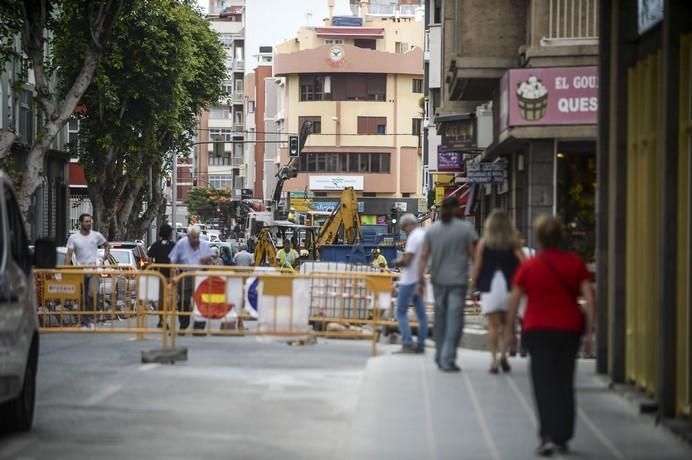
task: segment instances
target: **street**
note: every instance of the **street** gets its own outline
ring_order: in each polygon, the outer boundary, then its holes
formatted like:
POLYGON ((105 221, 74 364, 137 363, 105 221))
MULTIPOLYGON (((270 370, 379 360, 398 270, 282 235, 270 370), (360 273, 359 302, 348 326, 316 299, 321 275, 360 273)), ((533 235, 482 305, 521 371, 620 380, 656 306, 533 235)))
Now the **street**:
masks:
MULTIPOLYGON (((370 344, 366 341, 319 340, 317 344, 296 347, 249 337, 182 337, 178 345, 189 347, 189 361, 172 365, 140 364, 140 351, 157 347, 156 338, 138 342, 121 335, 65 334, 43 334, 41 345, 36 420, 31 434, 0 438, 0 459, 295 459, 421 459, 531 459, 535 445, 533 405, 524 359, 512 359, 514 369, 511 375, 491 376, 487 371, 487 356, 483 352, 463 350, 460 355, 461 375, 441 374, 433 367, 431 348, 425 356, 399 356, 391 354, 398 346, 381 345, 379 357, 370 359, 370 344)), ((637 415, 634 406, 607 388, 607 382, 593 373, 593 361, 580 361, 578 385, 579 416, 572 454, 562 458, 619 459, 688 459, 692 450, 647 417, 637 415)))

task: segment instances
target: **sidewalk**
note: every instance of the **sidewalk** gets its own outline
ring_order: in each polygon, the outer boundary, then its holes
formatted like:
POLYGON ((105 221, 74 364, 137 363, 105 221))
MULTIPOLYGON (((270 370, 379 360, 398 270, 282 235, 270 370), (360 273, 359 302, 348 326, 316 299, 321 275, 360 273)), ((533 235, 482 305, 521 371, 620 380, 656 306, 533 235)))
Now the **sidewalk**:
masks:
MULTIPOLYGON (((395 346, 382 346, 378 357, 369 360, 357 409, 349 432, 345 433, 345 441, 339 458, 385 460, 420 459, 443 460, 449 459, 508 460, 534 458, 533 451, 537 444, 535 415, 526 359, 512 358, 513 373, 494 376, 488 373, 489 357, 487 353, 460 349, 459 363, 463 370, 460 374, 446 374, 438 371, 433 362, 432 349, 424 356, 388 354, 399 348, 395 346)), ((608 389, 606 381, 594 374, 594 360, 581 360, 578 366, 578 422, 570 453, 552 458, 607 459, 692 459, 692 449, 663 428, 655 426, 652 418, 638 415, 634 406, 608 389)))

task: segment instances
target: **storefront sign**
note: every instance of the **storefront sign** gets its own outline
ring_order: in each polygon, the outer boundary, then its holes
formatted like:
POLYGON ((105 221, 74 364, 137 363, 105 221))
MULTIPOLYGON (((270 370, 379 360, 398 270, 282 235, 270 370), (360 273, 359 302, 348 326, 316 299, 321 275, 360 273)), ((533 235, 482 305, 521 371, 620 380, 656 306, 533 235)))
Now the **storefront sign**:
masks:
POLYGON ((503 183, 506 179, 506 164, 502 162, 496 163, 485 163, 467 164, 467 182, 472 183, 486 184, 495 183, 503 183))
POLYGON ((359 17, 349 16, 334 16, 332 19, 332 26, 339 27, 362 27, 363 23, 363 19, 359 17))
POLYGON ((516 126, 569 125, 596 124, 598 116, 598 97, 599 79, 597 66, 584 67, 542 68, 511 69, 504 76, 501 82, 500 115, 500 131, 516 126))
POLYGON ((441 144, 438 148, 438 171, 449 172, 461 172, 464 170, 463 163, 463 155, 461 152, 449 151, 444 150, 441 144))
POLYGON ((440 133, 441 131, 441 144, 440 146, 443 151, 467 151, 476 148, 476 129, 475 131, 476 122, 475 118, 470 118, 452 121, 446 121, 441 124, 440 133))
POLYGON ((395 202, 393 207, 397 209, 401 212, 407 212, 407 207, 408 209, 407 202, 395 202))
POLYGON ((352 187, 356 190, 362 191, 364 187, 364 176, 309 176, 309 186, 310 190, 343 190, 347 187, 352 187))
MULTIPOLYGON (((312 210, 317 211, 323 211, 330 212, 337 208, 339 204, 337 201, 331 201, 327 202, 312 202, 312 210)), ((364 210, 364 202, 360 201, 358 203, 358 212, 363 214, 364 210)))

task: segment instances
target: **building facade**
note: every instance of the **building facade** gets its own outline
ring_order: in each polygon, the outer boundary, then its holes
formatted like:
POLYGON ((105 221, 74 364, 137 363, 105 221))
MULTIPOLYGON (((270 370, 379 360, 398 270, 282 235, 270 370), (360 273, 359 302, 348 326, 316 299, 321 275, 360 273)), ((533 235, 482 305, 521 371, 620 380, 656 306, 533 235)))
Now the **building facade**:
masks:
POLYGON ((692 6, 689 2, 615 0, 601 2, 601 104, 599 131, 598 257, 599 323, 599 371, 610 375, 614 382, 632 384, 650 397, 664 422, 673 427, 692 427, 692 261, 692 220, 692 56, 692 6))
MULTIPOLYGON (((283 191, 289 193, 290 206, 324 210, 333 209, 338 204, 341 191, 345 186, 353 186, 359 197, 359 209, 365 223, 385 223, 392 207, 408 212, 418 212, 422 189, 422 149, 420 143, 423 123, 423 46, 424 36, 422 2, 417 2, 413 14, 391 13, 370 13, 370 2, 364 1, 358 4, 359 17, 351 14, 355 10, 333 13, 334 2, 330 2, 332 16, 326 20, 324 27, 303 27, 295 38, 275 47, 274 76, 286 100, 277 102, 275 121, 285 120, 286 134, 297 134, 305 122, 312 123, 312 131, 296 165, 299 173, 297 178, 287 181, 283 191)), ((287 148, 279 148, 280 162, 285 165, 289 161, 287 148)))

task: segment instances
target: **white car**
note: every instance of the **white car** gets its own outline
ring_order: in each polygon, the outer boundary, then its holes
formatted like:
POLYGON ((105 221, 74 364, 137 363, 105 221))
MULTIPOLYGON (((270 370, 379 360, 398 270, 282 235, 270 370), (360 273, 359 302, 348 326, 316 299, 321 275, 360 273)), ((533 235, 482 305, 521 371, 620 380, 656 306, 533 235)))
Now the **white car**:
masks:
POLYGON ((27 431, 31 429, 33 422, 39 347, 38 323, 36 312, 37 306, 31 257, 23 219, 14 194, 10 179, 0 170, 0 415, 0 431, 27 431))

